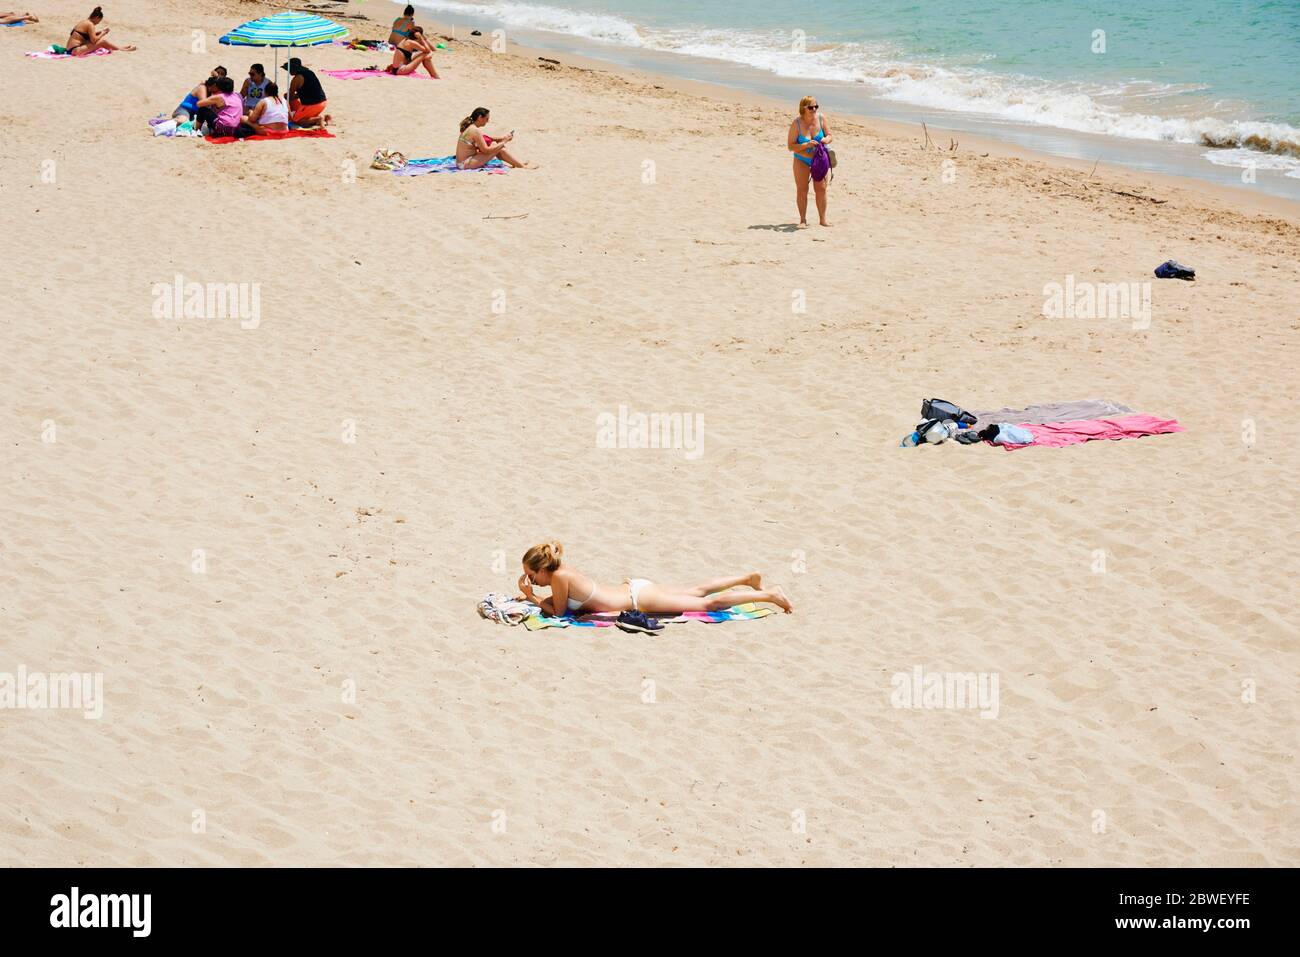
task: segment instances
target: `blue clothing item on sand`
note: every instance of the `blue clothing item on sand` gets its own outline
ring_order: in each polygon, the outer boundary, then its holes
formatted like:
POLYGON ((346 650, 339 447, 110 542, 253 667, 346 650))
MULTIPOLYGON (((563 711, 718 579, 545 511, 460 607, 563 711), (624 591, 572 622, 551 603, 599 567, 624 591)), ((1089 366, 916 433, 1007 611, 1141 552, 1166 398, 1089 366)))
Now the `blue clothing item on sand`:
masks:
POLYGON ((1187 280, 1195 280, 1195 270, 1180 264, 1173 260, 1169 260, 1157 267, 1154 272, 1157 278, 1173 278, 1187 280))

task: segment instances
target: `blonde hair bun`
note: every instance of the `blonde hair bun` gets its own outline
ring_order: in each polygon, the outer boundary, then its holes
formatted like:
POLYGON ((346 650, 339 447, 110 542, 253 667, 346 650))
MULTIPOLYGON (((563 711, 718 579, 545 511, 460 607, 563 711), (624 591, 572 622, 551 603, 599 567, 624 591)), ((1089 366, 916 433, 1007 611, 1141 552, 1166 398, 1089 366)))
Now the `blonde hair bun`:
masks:
POLYGON ((552 541, 532 546, 525 553, 521 562, 528 568, 535 571, 553 572, 560 566, 563 553, 563 545, 558 541, 552 541))

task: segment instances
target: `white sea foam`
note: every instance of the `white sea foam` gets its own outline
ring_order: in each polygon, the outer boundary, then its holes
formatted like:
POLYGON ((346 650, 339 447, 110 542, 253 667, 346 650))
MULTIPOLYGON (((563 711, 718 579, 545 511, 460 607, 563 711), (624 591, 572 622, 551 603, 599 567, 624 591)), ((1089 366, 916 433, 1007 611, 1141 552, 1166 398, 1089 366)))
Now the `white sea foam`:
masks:
POLYGON ((1213 147, 1206 158, 1220 165, 1247 165, 1254 156, 1257 167, 1300 172, 1300 130, 1289 125, 1235 118, 1232 107, 1203 102, 1199 113, 1188 103, 1198 87, 1165 85, 1143 81, 1086 84, 1054 82, 1021 75, 1001 74, 980 67, 930 64, 910 60, 884 44, 819 44, 811 37, 806 52, 797 52, 790 33, 703 29, 651 29, 615 15, 587 13, 544 4, 513 3, 467 3, 456 0, 419 0, 418 5, 436 13, 500 22, 508 28, 560 33, 595 41, 737 64, 787 78, 852 83, 891 101, 1002 120, 1133 139, 1179 142, 1213 147), (1276 163, 1265 166, 1257 160, 1262 155, 1278 158, 1276 163), (1152 112, 1163 104, 1170 116, 1152 112))
POLYGON ((636 24, 615 15, 586 13, 548 5, 516 3, 468 3, 451 0, 420 0, 415 5, 435 13, 456 15, 500 22, 508 27, 566 34, 593 40, 631 46, 642 46, 636 24))
POLYGON ((1206 160, 1216 165, 1243 168, 1253 167, 1258 170, 1282 171, 1288 178, 1300 179, 1300 160, 1291 157, 1265 154, 1250 149, 1238 148, 1236 149, 1213 149, 1202 155, 1206 160))

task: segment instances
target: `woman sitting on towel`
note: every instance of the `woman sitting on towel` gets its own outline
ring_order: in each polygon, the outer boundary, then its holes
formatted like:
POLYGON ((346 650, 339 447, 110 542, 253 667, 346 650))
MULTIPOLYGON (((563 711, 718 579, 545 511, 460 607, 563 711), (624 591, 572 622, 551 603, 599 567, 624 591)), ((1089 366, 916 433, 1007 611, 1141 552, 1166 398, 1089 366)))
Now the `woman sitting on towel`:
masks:
POLYGON ((263 65, 259 63, 253 63, 250 68, 248 76, 244 79, 241 89, 241 97, 243 101, 244 110, 250 112, 256 107, 261 98, 265 95, 265 91, 268 81, 263 65))
POLYGON ((39 22, 37 17, 29 13, 7 12, 0 14, 0 25, 14 23, 29 22, 34 23, 39 22))
POLYGON ((422 27, 412 27, 412 35, 394 45, 394 53, 392 65, 387 71, 403 75, 412 72, 422 64, 433 79, 440 78, 433 64, 432 49, 424 38, 422 27))
POLYGON ((749 602, 764 602, 776 605, 791 614, 793 605, 779 585, 764 591, 759 573, 720 578, 693 584, 673 585, 659 584, 643 579, 628 579, 617 585, 604 585, 562 562, 563 547, 558 541, 533 546, 522 556, 523 572, 518 582, 523 598, 538 604, 546 615, 556 617, 597 612, 639 611, 650 614, 678 614, 690 611, 718 611, 749 602), (550 587, 550 597, 536 596, 533 585, 550 587))
POLYGON ((280 68, 287 70, 291 77, 288 93, 291 121, 301 127, 307 128, 327 125, 331 120, 331 116, 325 111, 329 105, 322 86, 316 74, 302 64, 300 58, 292 58, 280 68))
POLYGON ((263 89, 263 96, 246 116, 242 119, 257 135, 288 130, 289 117, 287 104, 280 98, 278 87, 274 82, 267 82, 263 89))
POLYGON ((423 28, 417 26, 414 21, 414 6, 408 4, 405 8, 402 16, 395 19, 387 42, 392 46, 396 47, 409 40, 414 41, 428 52, 432 53, 432 46, 424 35, 423 28))
POLYGON ((105 39, 110 29, 97 30, 95 26, 103 20, 102 7, 96 6, 87 19, 78 23, 71 31, 66 46, 66 52, 70 55, 78 57, 88 55, 100 49, 129 52, 137 48, 133 45, 117 46, 105 39))
POLYGON ((479 107, 461 121, 455 156, 456 166, 463 170, 471 170, 483 167, 493 159, 498 158, 514 168, 535 168, 535 164, 521 163, 504 149, 513 138, 513 132, 499 139, 494 139, 482 133, 482 129, 489 121, 490 111, 486 108, 479 107))
POLYGON ((243 122, 243 100, 235 90, 234 81, 228 77, 210 78, 206 87, 207 96, 197 102, 199 125, 206 122, 213 136, 224 137, 229 136, 244 138, 253 134, 254 130, 243 122))
POLYGON ((215 79, 210 76, 208 79, 195 86, 183 99, 173 112, 172 117, 180 123, 195 119, 198 112, 198 102, 209 94, 207 87, 208 80, 215 79))
POLYGON ((433 79, 440 78, 433 65, 432 54, 420 48, 411 41, 407 41, 407 45, 394 47, 393 61, 384 71, 396 75, 406 75, 415 72, 422 64, 433 79))

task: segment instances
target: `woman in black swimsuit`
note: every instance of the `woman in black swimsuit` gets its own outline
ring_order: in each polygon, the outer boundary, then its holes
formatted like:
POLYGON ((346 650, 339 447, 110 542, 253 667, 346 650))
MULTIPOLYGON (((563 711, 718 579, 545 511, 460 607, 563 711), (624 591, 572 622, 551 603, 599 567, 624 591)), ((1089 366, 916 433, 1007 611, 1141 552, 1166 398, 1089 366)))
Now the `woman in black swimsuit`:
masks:
POLYGON ((137 49, 134 45, 117 46, 105 39, 110 29, 97 30, 95 26, 103 20, 102 7, 96 6, 87 19, 78 23, 70 33, 66 48, 68 54, 77 57, 88 55, 100 49, 129 52, 137 49))
POLYGON ((422 64, 431 77, 435 79, 440 78, 433 64, 432 54, 424 37, 422 27, 411 26, 411 35, 400 40, 394 47, 394 57, 388 72, 404 75, 415 71, 422 64), (405 59, 399 64, 398 54, 405 59))

